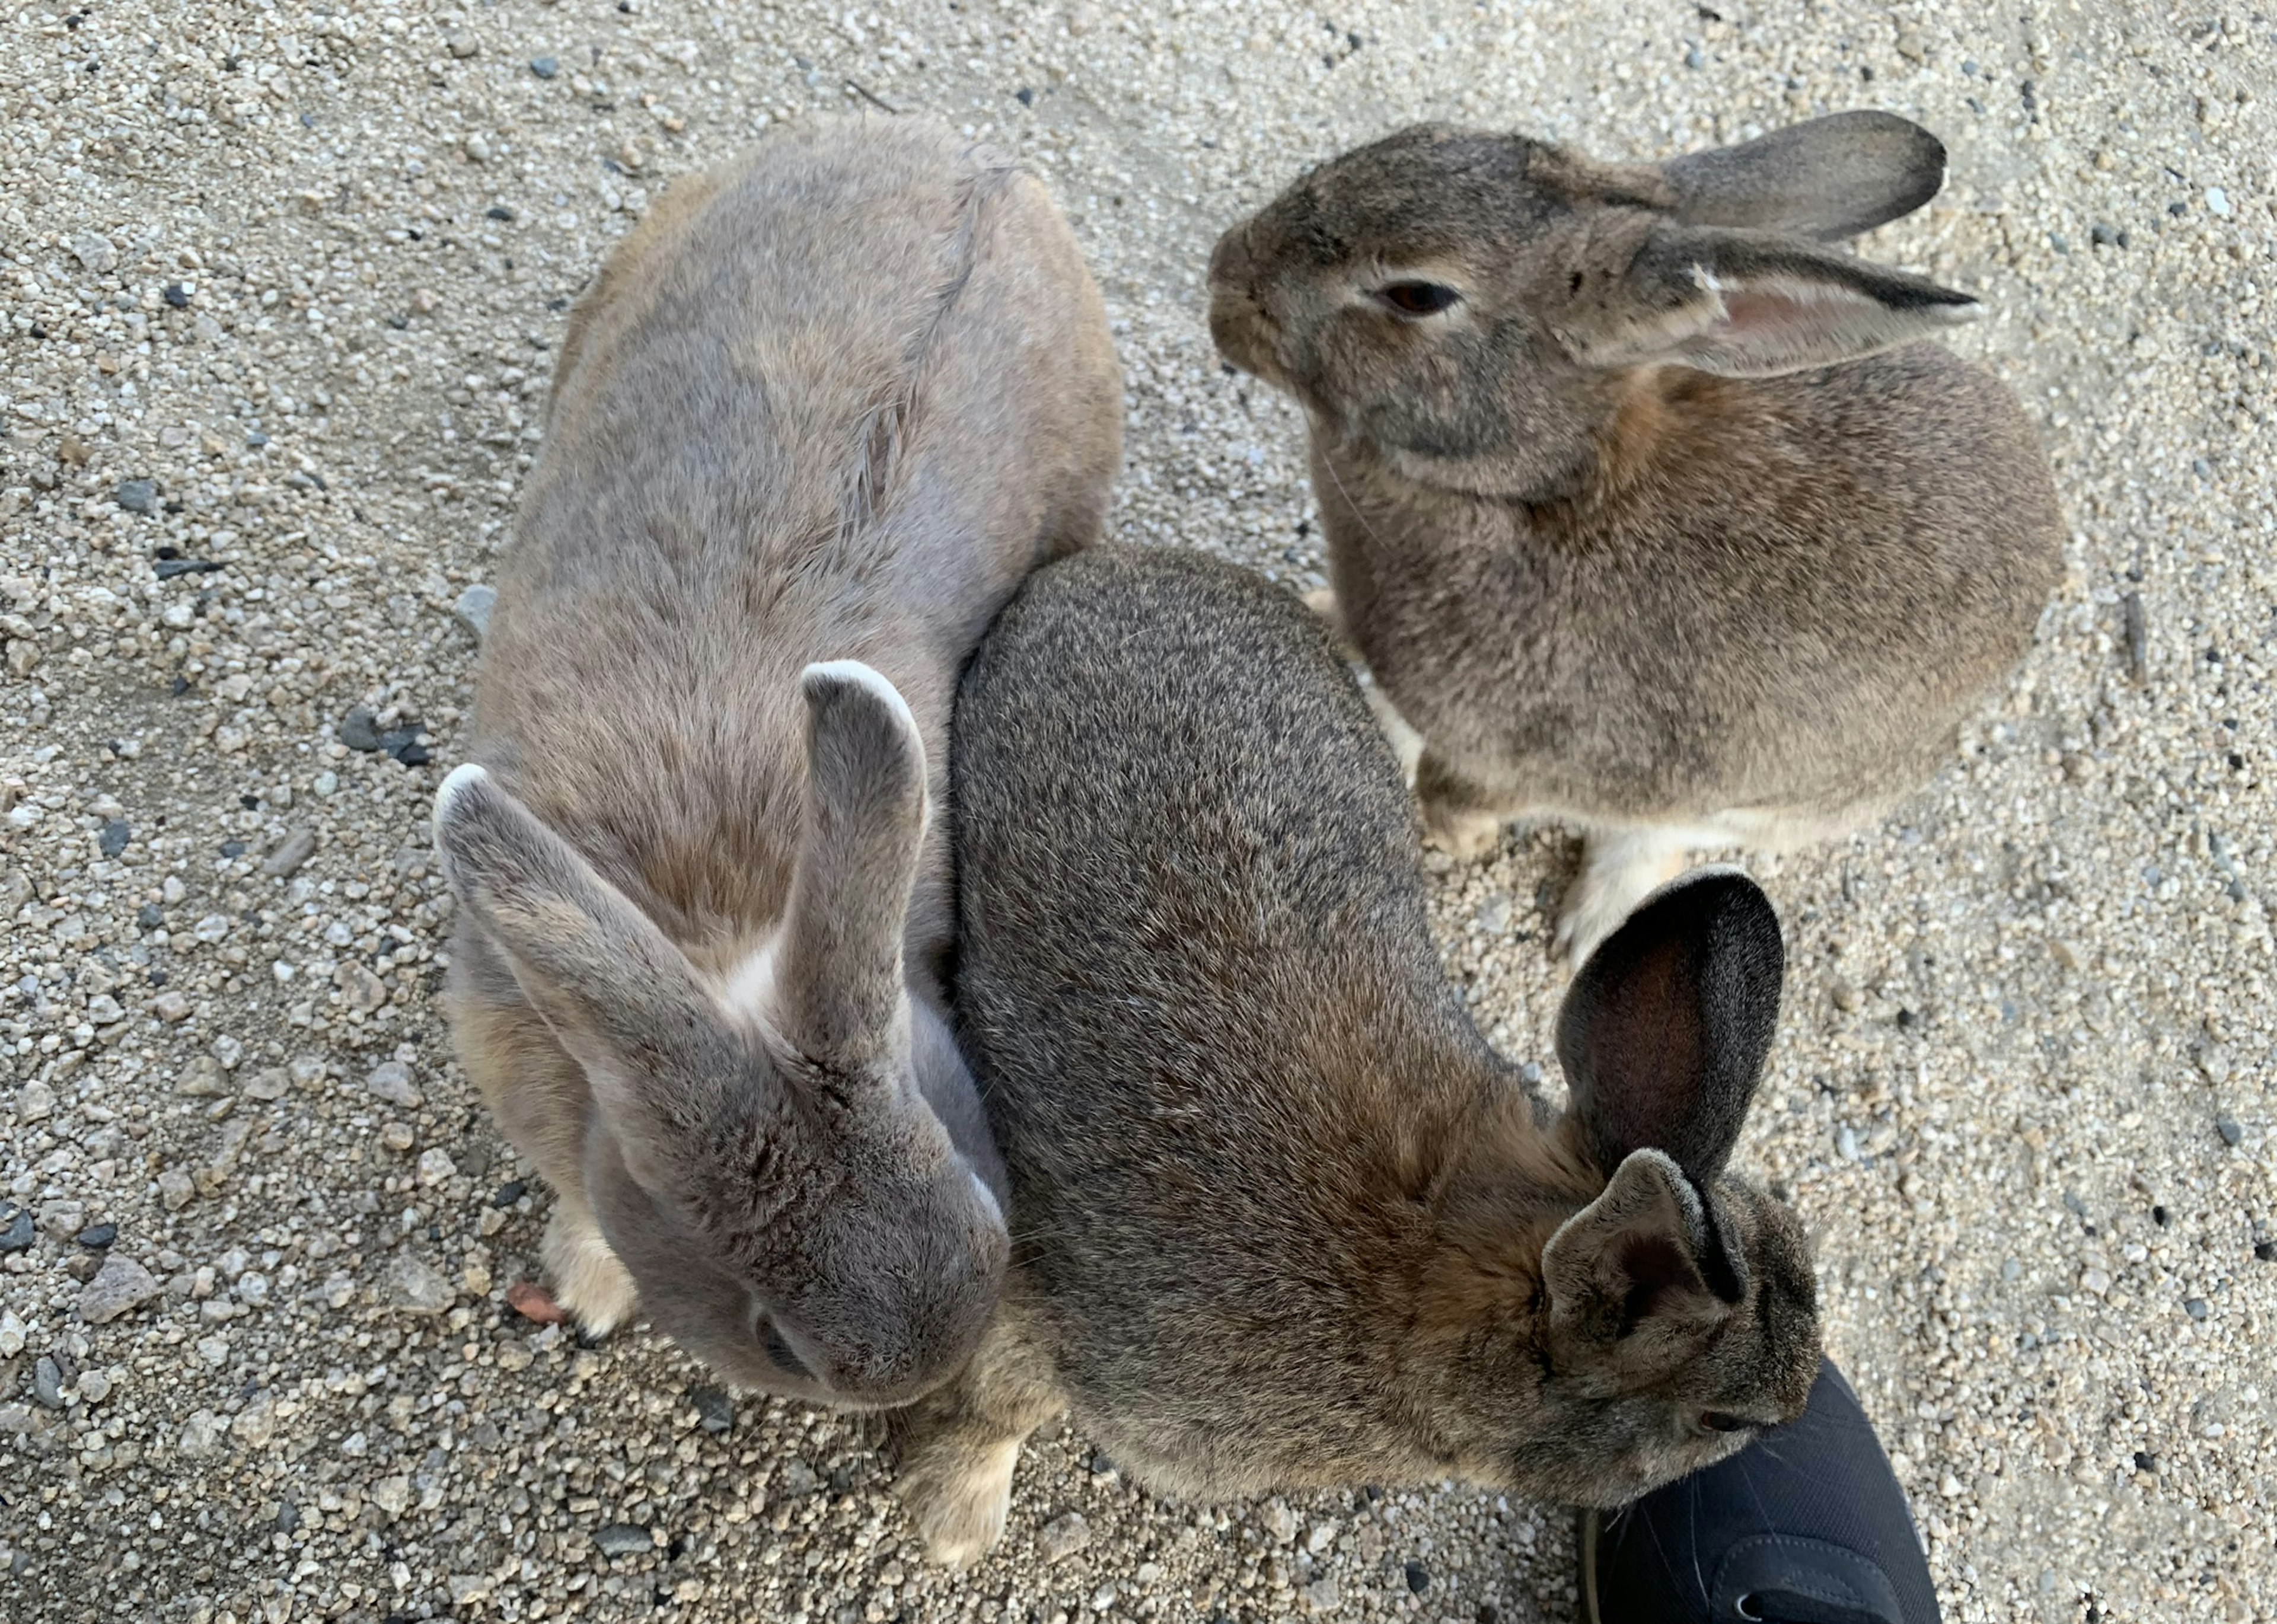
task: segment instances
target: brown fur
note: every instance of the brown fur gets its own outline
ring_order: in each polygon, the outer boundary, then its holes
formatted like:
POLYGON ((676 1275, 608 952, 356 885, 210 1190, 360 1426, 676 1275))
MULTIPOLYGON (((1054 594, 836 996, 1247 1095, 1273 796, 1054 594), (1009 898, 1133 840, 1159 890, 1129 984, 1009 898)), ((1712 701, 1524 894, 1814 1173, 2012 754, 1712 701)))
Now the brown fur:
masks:
POLYGON ((1725 874, 1679 888, 1609 943, 1577 986, 1560 1054, 1591 1056, 1595 1073, 1568 1072, 1585 1117, 1563 1124, 1475 1033, 1430 942, 1412 813, 1390 755, 1318 621, 1253 576, 1186 553, 1100 548, 1038 573, 1000 619, 963 682, 956 723, 960 929, 959 1022, 1013 1186, 1015 1260, 1002 1312, 975 1366, 909 1414, 902 1493, 938 1556, 966 1561, 995 1537, 1017 1440, 1063 1406, 1124 1470, 1156 1491, 1201 1497, 1461 1476, 1550 1498, 1613 1504, 1736 1445, 1699 1421, 1710 1410, 1768 1423, 1799 1410, 1817 1359, 1812 1275, 1795 1218, 1722 1170, 1771 1031, 1780 964, 1777 923, 1752 885, 1725 874), (1545 1249, 1612 1198, 1626 1203, 1572 1245, 1562 1293, 1543 1275, 1545 1249), (1604 1320, 1599 1294, 1627 1303, 1634 1286, 1660 1295, 1638 1323, 1604 1320), (1638 1041, 1628 1014, 1692 1037, 1687 1048, 1638 1041), (1649 1281, 1623 1258, 1649 1243, 1666 1254, 1649 1281))
POLYGON ((556 371, 546 452, 529 480, 480 667, 472 756, 489 774, 446 785, 437 834, 462 912, 451 999, 461 1057, 508 1134, 558 1192, 546 1257, 566 1307, 602 1331, 643 1298, 658 1323, 733 1380, 839 1403, 899 1402, 950 1374, 982 1334, 1004 1262, 1001 1167, 941 1016, 940 972, 951 939, 945 797, 948 714, 957 669, 1023 576, 1094 538, 1119 454, 1120 385, 1097 292, 1043 187, 998 156, 920 120, 823 122, 774 135, 749 156, 675 184, 615 253, 573 316, 556 371))
POLYGON ((1926 132, 1884 114, 1842 115, 1657 167, 1603 165, 1523 138, 1418 126, 1318 168, 1220 242, 1212 265, 1212 329, 1228 359, 1292 392, 1306 406, 1338 618, 1391 704, 1424 741, 1415 782, 1432 834, 1459 852, 1477 849, 1506 816, 1561 817, 1589 831, 1591 858, 1563 925, 1575 962, 1694 844, 1777 847, 1855 826, 1913 789, 1950 753, 1958 727, 2024 650, 2060 567, 2060 520, 2043 454, 2014 396, 1987 372, 1918 339, 1975 308, 1968 297, 1818 246, 1918 207, 1942 182, 1944 150, 1926 132), (1383 292, 1420 278, 1458 296, 1443 313, 1412 316, 1383 292))

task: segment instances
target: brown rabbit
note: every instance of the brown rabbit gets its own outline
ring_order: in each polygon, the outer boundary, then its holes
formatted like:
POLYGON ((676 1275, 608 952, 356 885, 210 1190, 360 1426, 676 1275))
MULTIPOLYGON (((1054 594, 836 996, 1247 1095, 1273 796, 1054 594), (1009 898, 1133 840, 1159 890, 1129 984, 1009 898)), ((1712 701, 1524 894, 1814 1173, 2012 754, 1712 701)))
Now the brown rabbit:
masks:
POLYGON ((1557 1038, 1574 1108, 1559 1119, 1474 1031, 1430 941, 1413 814, 1393 758, 1320 624, 1292 599, 1230 566, 1169 550, 1096 549, 1037 574, 1004 613, 962 682, 954 730, 961 1033, 1010 1176, 1016 1257, 999 1317, 970 1370, 907 1412, 900 1490, 937 1557, 967 1562, 996 1539, 1021 1439, 1062 1408, 1143 1485, 1206 1499, 1293 1488, 1464 1478, 1542 1498, 1609 1506, 1722 1456, 1802 1408, 1818 1362, 1814 1272, 1796 1216, 1724 1170, 1775 1028, 1784 954, 1776 918, 1744 875, 1709 871, 1665 889, 1597 950, 1567 995, 1557 1038))
POLYGON ((774 136, 748 158, 679 182, 618 250, 573 317, 556 375, 545 456, 530 479, 480 668, 471 762, 438 796, 436 839, 461 911, 451 995, 458 1050, 505 1130, 556 1191, 544 1259, 562 1305, 590 1331, 606 1331, 642 1300, 658 1327, 739 1384, 845 1405, 903 1402, 964 1363, 994 1308, 1006 1261, 1001 1168, 944 1018, 939 975, 952 929, 946 831, 927 824, 945 789, 946 727, 956 673, 1001 603, 1030 569, 1094 538, 1119 453, 1120 387, 1098 293, 1043 187, 996 156, 921 121, 826 122, 774 136))
POLYGON ((1220 240, 1211 265, 1211 331, 1227 359, 1294 394, 1306 408, 1338 618, 1397 714, 1421 737, 1414 783, 1434 839, 1472 855, 1512 815, 1563 820, 1587 832, 1586 866, 1559 928, 1574 963, 1696 845, 1776 848, 1839 833, 1878 815, 1950 755, 1960 723, 2020 658, 2060 570, 2060 519, 2042 450, 2012 393, 1986 371, 1919 339, 1977 310, 1969 296, 1822 246, 1910 212, 1940 188, 1946 154, 1930 133, 1889 114, 1852 112, 1656 166, 1603 164, 1524 137, 1420 126, 1331 160, 1220 240))

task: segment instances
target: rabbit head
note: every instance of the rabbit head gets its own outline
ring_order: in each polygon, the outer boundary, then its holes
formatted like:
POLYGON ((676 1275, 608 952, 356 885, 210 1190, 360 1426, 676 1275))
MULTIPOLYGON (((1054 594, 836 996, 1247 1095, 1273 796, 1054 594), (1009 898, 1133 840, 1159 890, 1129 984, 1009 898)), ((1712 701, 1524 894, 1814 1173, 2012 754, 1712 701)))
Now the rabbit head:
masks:
POLYGON ((951 1375, 969 1354, 994 1309, 1009 1256, 1001 1202, 925 1102, 963 1069, 942 1021, 905 990, 903 929, 928 818, 924 743, 902 695, 869 666, 842 660, 805 667, 807 772, 803 825, 787 912, 766 949, 727 985, 707 976, 653 921, 478 765, 457 768, 438 791, 435 838, 453 893, 537 1014, 583 1073, 592 1102, 584 1139, 584 1194, 659 1328, 730 1381, 841 1406, 904 1403, 951 1375))
POLYGON ((1554 494, 1589 457, 1634 368, 1670 363, 1730 376, 1759 377, 1833 364, 1926 336, 1977 310, 1971 297, 1824 246, 1915 210, 1942 187, 1946 151, 1930 133, 1892 114, 1854 111, 1816 119, 1746 143, 1651 165, 1607 164, 1521 136, 1417 125, 1320 165, 1217 243, 1210 270, 1212 335, 1228 360, 1297 396, 1325 438, 1372 443, 1408 478, 1455 491, 1518 497, 1554 494))
MULTIPOLYGON (((1819 1359, 1814 1268, 1800 1222, 1792 1210, 1724 1171, 1775 1031, 1784 959, 1778 921, 1762 891, 1736 870, 1699 870, 1657 892, 1595 951, 1569 990, 1557 1025, 1557 1049, 1573 1099, 1564 1141, 1605 1177, 1602 1192, 1569 1216, 1544 1218, 1531 1330, 1513 1339, 1498 1315, 1481 1315, 1465 1289, 1442 1298, 1454 1363, 1481 1437, 1495 1441, 1477 1475, 1539 1497, 1612 1506, 1720 1459, 1803 1410, 1819 1359)), ((1506 1193, 1476 1191, 1477 1236, 1511 1243, 1506 1193)), ((1448 1260, 1457 1276, 1493 1290, 1507 1275, 1466 1247, 1448 1260)))

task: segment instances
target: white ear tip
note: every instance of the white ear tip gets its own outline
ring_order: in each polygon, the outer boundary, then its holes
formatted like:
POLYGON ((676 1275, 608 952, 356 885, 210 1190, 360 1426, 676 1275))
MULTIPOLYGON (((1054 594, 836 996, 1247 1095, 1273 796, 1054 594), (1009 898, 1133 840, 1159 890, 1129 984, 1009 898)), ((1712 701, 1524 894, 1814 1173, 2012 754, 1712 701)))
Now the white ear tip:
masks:
POLYGON ((1984 305, 1973 298, 1963 303, 1941 304, 1934 307, 1938 319, 1953 325, 1964 324, 1976 320, 1984 314, 1984 305))
POLYGON ((859 684, 888 705, 904 728, 915 732, 914 717, 903 696, 891 681, 870 665, 854 659, 810 663, 801 673, 802 686, 811 691, 814 682, 845 682, 859 684))
POLYGON ((450 804, 457 795, 476 783, 487 782, 489 778, 486 769, 477 763, 468 762, 461 765, 449 773, 438 788, 434 800, 433 820, 438 830, 446 817, 450 804))

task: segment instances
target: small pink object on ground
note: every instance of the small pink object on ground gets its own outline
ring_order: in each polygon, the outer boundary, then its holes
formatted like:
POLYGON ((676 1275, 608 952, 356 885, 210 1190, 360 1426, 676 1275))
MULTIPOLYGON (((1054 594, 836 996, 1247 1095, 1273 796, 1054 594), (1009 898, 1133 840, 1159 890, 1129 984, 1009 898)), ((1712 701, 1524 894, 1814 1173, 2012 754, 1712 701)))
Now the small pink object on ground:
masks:
POLYGON ((522 1281, 510 1285, 506 1295, 509 1306, 524 1318, 541 1324, 553 1324, 566 1323, 567 1314, 543 1287, 532 1282, 522 1281))

